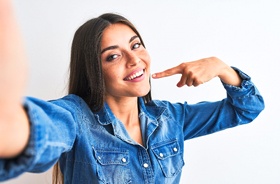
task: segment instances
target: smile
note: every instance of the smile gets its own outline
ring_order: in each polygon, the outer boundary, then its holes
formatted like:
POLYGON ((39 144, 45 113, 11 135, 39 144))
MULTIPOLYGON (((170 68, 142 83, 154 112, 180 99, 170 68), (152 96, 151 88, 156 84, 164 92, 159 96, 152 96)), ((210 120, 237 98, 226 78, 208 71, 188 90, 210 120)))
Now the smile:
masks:
POLYGON ((144 70, 141 70, 137 72, 132 74, 133 75, 130 75, 124 78, 124 80, 128 81, 133 80, 140 77, 144 74, 144 70))

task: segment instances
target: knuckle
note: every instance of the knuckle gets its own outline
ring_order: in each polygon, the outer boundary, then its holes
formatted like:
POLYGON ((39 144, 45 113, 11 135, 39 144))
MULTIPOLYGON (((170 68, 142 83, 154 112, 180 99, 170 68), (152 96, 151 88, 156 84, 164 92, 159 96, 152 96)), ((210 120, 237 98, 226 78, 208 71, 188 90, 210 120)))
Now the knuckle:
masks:
POLYGON ((182 69, 184 69, 186 67, 186 63, 182 63, 178 66, 182 69))

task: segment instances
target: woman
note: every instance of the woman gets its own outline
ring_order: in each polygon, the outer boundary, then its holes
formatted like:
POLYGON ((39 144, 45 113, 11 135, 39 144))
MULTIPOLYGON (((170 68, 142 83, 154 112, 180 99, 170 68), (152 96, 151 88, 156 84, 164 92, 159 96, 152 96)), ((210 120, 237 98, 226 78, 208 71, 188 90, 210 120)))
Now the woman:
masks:
MULTIPOLYGON (((124 17, 114 14, 104 14, 83 24, 76 32, 72 44, 70 69, 69 94, 63 98, 47 102, 42 100, 30 97, 24 98, 23 105, 20 105, 20 89, 10 87, 9 93, 1 93, 0 110, 0 126, 2 130, 1 140, 5 137, 5 142, 1 141, 0 148, 0 181, 15 177, 24 172, 43 172, 59 161, 64 183, 179 183, 184 160, 184 140, 194 138, 253 121, 264 108, 263 100, 257 89, 250 80, 248 76, 236 68, 231 68, 219 59, 214 57, 183 63, 173 68, 151 75, 155 79, 177 74, 183 75, 176 86, 197 86, 216 77, 220 78, 227 92, 227 98, 216 102, 206 102, 190 105, 185 102, 173 104, 167 101, 152 100, 150 92, 150 58, 140 35, 132 24, 124 17), (20 132, 23 136, 16 141, 16 128, 12 127, 17 123, 21 127, 20 132), (12 108, 2 108, 7 104, 12 108), (18 144, 12 145, 12 140, 18 144), (16 97, 11 100, 12 95, 16 97)), ((1 53, 7 56, 9 63, 15 62, 9 53, 2 49, 1 53)), ((15 77, 18 88, 24 83, 15 77)), ((0 76, 3 82, 6 76, 0 76)), ((8 46, 3 44, 4 48, 8 46)))

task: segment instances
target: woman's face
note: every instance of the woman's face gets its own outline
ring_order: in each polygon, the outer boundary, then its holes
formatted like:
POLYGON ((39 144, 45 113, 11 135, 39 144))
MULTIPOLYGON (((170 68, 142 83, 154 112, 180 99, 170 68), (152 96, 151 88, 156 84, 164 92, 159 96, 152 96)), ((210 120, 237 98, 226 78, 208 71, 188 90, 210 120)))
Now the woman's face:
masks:
POLYGON ((106 100, 109 97, 117 98, 128 97, 138 97, 145 96, 150 90, 149 76, 150 74, 150 59, 149 55, 147 51, 143 46, 139 38, 135 32, 131 28, 126 25, 119 23, 111 25, 104 30, 101 42, 101 57, 103 73, 105 79, 106 93, 106 100))

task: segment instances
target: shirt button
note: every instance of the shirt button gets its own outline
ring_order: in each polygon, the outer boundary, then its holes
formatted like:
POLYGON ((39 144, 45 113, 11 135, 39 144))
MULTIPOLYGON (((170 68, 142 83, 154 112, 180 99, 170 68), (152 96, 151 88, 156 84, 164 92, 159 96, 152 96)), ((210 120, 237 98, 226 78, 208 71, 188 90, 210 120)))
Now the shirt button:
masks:
POLYGON ((144 168, 148 168, 150 166, 146 163, 144 163, 143 166, 144 168))
POLYGON ((163 153, 160 153, 159 155, 162 159, 164 155, 163 154, 163 153))
POLYGON ((122 162, 126 163, 125 162, 127 161, 126 158, 122 158, 122 162))
POLYGON ((174 149, 173 147, 173 151, 176 152, 179 150, 175 147, 174 149))

